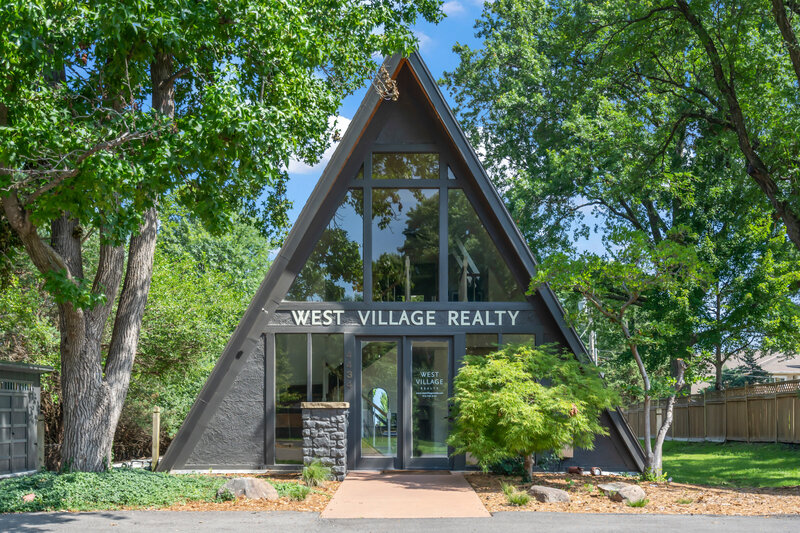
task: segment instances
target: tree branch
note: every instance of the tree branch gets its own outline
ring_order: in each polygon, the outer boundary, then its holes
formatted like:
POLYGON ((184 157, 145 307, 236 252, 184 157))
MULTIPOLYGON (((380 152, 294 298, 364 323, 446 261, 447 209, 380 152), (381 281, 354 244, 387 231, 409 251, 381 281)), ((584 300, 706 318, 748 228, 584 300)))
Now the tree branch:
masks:
POLYGON ((772 10, 777 24, 779 28, 789 55, 799 83, 800 83, 800 47, 790 21, 788 19, 783 0, 772 0, 772 10))

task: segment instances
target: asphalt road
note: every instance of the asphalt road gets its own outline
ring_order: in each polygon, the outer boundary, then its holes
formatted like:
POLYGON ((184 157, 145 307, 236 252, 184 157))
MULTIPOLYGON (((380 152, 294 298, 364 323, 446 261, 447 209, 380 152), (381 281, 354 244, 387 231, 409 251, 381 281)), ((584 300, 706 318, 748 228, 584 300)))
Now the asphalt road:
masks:
POLYGON ((355 519, 323 520, 315 513, 287 512, 179 512, 157 511, 109 511, 88 513, 37 513, 0 515, 0 531, 25 532, 55 531, 85 533, 89 531, 134 532, 186 532, 197 533, 207 531, 222 532, 267 530, 283 533, 298 531, 307 532, 340 532, 361 531, 385 533, 419 531, 433 531, 437 533, 461 533, 487 531, 494 533, 528 531, 547 531, 637 533, 652 531, 662 533, 667 531, 743 533, 800 532, 800 516, 768 517, 738 517, 724 516, 575 514, 532 512, 500 512, 489 518, 410 519, 355 519))

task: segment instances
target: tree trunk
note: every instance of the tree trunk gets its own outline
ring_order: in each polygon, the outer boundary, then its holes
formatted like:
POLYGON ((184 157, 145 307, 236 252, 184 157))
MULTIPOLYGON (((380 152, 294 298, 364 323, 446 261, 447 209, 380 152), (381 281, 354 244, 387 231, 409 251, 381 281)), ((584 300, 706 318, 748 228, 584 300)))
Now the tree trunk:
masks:
POLYGON ((650 473, 656 476, 661 476, 663 472, 662 464, 663 454, 663 445, 668 431, 672 424, 673 420, 674 406, 677 395, 683 387, 684 383, 684 374, 687 366, 682 359, 677 359, 674 364, 675 366, 675 376, 676 380, 675 389, 675 393, 668 398, 666 411, 663 423, 659 429, 657 434, 653 452, 653 458, 650 467, 650 473))
POLYGON ((533 469, 535 462, 533 454, 528 454, 523 457, 523 482, 528 482, 532 480, 533 469))
POLYGON ((721 346, 717 344, 715 352, 715 360, 714 364, 715 370, 715 390, 723 390, 723 368, 724 362, 722 359, 721 346))

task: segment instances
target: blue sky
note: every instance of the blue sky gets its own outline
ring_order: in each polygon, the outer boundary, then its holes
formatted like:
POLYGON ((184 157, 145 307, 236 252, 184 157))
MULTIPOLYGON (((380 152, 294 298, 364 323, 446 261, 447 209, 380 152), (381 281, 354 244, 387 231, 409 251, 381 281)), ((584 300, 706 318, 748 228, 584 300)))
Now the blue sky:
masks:
MULTIPOLYGON (((453 46, 457 43, 478 47, 482 44, 474 35, 474 25, 483 10, 483 0, 450 0, 444 2, 443 7, 446 17, 438 24, 421 23, 415 26, 414 30, 419 42, 419 51, 434 77, 439 80, 444 72, 454 70, 458 63, 458 57, 453 51, 453 46)), ((336 147, 332 145, 317 165, 310 166, 297 162, 290 163, 287 191, 288 198, 294 203, 289 213, 290 223, 293 225, 336 147)), ((344 100, 339 112, 338 127, 343 130, 355 113, 367 90, 366 86, 344 100)), ((604 247, 599 237, 595 235, 591 239, 578 241, 578 249, 601 253, 604 247)), ((587 212, 587 223, 593 224, 597 219, 587 212)), ((442 90, 449 103, 453 106, 453 101, 447 91, 442 90)))

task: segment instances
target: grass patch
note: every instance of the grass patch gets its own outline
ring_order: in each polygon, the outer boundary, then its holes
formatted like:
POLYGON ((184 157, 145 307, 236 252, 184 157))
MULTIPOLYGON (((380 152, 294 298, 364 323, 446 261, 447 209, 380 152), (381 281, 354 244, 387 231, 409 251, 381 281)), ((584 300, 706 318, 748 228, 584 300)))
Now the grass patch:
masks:
POLYGON ((763 443, 742 443, 736 442, 720 443, 665 441, 663 455, 663 468, 675 482, 732 487, 775 487, 800 485, 800 446, 787 444, 763 443))
POLYGON ((331 479, 332 473, 332 468, 323 464, 318 460, 314 460, 311 464, 304 466, 302 473, 302 478, 305 484, 310 487, 314 487, 322 485, 327 480, 331 479))
POLYGON ((155 473, 147 470, 121 468, 99 473, 74 472, 61 474, 50 472, 42 472, 32 475, 0 480, 0 513, 63 510, 77 511, 118 509, 122 507, 165 507, 178 503, 193 501, 214 501, 217 491, 227 479, 220 477, 155 473), (23 496, 33 493, 36 497, 30 502, 23 501, 23 496))
POLYGON ((525 506, 530 502, 531 496, 526 492, 518 491, 515 486, 506 483, 502 483, 501 488, 506 497, 507 500, 510 505, 519 506, 525 506))
POLYGON ((641 499, 643 500, 633 501, 628 501, 627 504, 629 507, 638 508, 642 508, 646 506, 649 502, 649 500, 647 499, 641 499))
POLYGON ((693 503, 694 500, 690 498, 680 498, 676 500, 676 503, 680 505, 687 505, 693 503))

